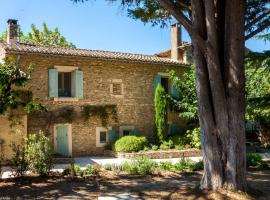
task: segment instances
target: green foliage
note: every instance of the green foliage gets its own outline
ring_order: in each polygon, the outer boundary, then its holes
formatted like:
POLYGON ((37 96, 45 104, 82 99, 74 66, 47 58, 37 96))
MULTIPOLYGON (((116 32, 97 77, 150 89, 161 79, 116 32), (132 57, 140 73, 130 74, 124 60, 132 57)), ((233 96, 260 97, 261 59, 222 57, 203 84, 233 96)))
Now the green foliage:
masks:
POLYGON ((156 162, 155 162, 151 160, 146 158, 141 158, 143 159, 137 159, 130 162, 125 162, 122 166, 123 171, 125 171, 130 174, 136 174, 143 175, 152 174, 155 166, 156 166, 156 162))
POLYGON ((185 72, 181 77, 181 79, 179 79, 175 71, 170 71, 170 79, 177 89, 180 91, 178 100, 175 99, 169 95, 168 98, 169 103, 172 107, 173 109, 179 113, 179 117, 180 117, 187 120, 191 122, 197 122, 198 124, 198 103, 196 95, 195 76, 195 69, 194 65, 191 65, 189 69, 185 71, 185 72))
POLYGON ((86 175, 93 175, 97 174, 100 169, 100 166, 98 165, 94 165, 88 164, 84 170, 83 169, 83 174, 86 175))
POLYGON ((188 143, 189 141, 186 136, 185 134, 180 134, 178 135, 173 135, 168 137, 168 139, 172 141, 174 146, 175 146, 175 148, 179 149, 183 149, 186 144, 190 144, 188 143))
POLYGON ((260 121, 261 123, 270 124, 270 51, 262 53, 250 53, 246 61, 245 67, 246 75, 246 97, 247 101, 246 112, 246 119, 252 122, 260 121))
POLYGON ((11 163, 12 173, 14 176, 21 176, 25 174, 29 168, 29 163, 27 159, 26 146, 24 143, 21 145, 17 145, 14 143, 12 143, 11 146, 14 153, 14 154, 11 159, 11 163))
POLYGON ((42 112, 47 111, 47 110, 46 106, 45 106, 41 103, 35 100, 30 102, 24 107, 26 108, 24 108, 27 114, 28 114, 36 112, 42 112))
POLYGON ((171 140, 167 140, 169 141, 162 141, 161 146, 160 144, 160 149, 163 150, 173 149, 174 147, 173 141, 171 140))
MULTIPOLYGON (((20 40, 20 41, 24 43, 28 43, 32 44, 41 45, 55 46, 64 47, 75 48, 77 47, 73 44, 67 41, 65 37, 60 33, 58 28, 54 28, 54 30, 49 30, 49 29, 44 21, 42 25, 42 30, 38 29, 33 23, 31 26, 31 32, 28 32, 25 36, 24 34, 21 30, 20 28, 18 32, 20 40)), ((7 32, 3 32, 0 38, 0 40, 5 41, 7 36, 7 32)))
POLYGON ((115 151, 120 152, 137 152, 144 149, 144 147, 147 143, 147 141, 146 137, 142 136, 124 136, 116 141, 114 145, 115 151))
POLYGON ((255 153, 248 153, 246 159, 246 163, 247 167, 253 166, 254 167, 261 166, 262 164, 262 158, 259 154, 255 153))
POLYGON ((165 162, 160 162, 158 166, 160 167, 158 168, 162 171, 173 171, 174 169, 174 164, 173 166, 172 162, 168 161, 163 161, 165 162))
POLYGON ((199 148, 201 147, 200 134, 200 128, 196 128, 192 130, 187 130, 186 132, 186 136, 189 140, 189 144, 193 147, 195 148, 199 148))
POLYGON ((189 159, 181 158, 179 162, 174 165, 175 169, 175 170, 180 171, 185 171, 189 172, 194 171, 194 165, 189 159))
POLYGON ((92 116, 98 116, 101 120, 102 126, 107 126, 110 114, 116 123, 118 120, 117 109, 116 105, 84 105, 83 107, 82 114, 85 120, 87 120, 92 116))
POLYGON ((154 101, 155 107, 155 121, 157 132, 157 136, 160 142, 161 142, 165 139, 166 135, 167 125, 167 100, 165 89, 160 85, 162 84, 158 84, 155 91, 155 97, 154 101))
POLYGON ((48 138, 40 131, 38 134, 28 134, 26 142, 27 142, 27 146, 26 150, 27 154, 27 159, 29 162, 29 166, 31 170, 40 174, 41 175, 48 175, 48 174, 52 167, 53 150, 51 146, 48 138))
POLYGON ((157 151, 159 148, 159 146, 157 145, 152 145, 151 148, 152 150, 157 151))

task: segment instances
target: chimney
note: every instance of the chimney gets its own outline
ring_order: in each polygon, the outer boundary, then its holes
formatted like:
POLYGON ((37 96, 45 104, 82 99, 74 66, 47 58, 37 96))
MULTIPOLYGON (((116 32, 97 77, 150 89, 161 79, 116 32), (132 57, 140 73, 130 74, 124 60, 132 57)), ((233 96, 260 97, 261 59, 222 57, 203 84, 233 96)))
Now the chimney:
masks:
POLYGON ((182 36, 181 25, 177 23, 172 25, 171 26, 171 59, 176 60, 180 60, 179 52, 179 48, 178 47, 182 45, 182 36))
POLYGON ((18 42, 18 20, 12 19, 10 19, 6 22, 8 23, 7 36, 7 44, 13 44, 17 42, 18 42))

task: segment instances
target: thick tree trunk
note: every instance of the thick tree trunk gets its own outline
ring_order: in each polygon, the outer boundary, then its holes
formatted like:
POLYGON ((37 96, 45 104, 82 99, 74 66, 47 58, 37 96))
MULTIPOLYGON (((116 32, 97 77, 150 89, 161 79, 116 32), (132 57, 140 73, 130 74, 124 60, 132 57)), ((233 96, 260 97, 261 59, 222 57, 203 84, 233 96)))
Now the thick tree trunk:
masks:
POLYGON ((204 160, 204 175, 201 182, 201 189, 207 188, 214 189, 222 188, 246 190, 245 143, 244 116, 244 70, 243 66, 244 56, 244 24, 245 0, 223 1, 227 3, 217 5, 214 0, 206 0, 204 1, 192 1, 192 25, 194 30, 200 34, 206 41, 206 52, 195 42, 193 43, 194 49, 194 57, 196 68, 196 85, 199 104, 199 117, 201 129, 201 135, 202 149, 204 160))

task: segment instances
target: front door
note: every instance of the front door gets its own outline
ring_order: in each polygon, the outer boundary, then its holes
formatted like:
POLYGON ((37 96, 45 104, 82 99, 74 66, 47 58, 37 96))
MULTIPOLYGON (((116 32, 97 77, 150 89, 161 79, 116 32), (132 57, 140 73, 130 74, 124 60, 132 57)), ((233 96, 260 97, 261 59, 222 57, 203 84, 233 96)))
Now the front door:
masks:
POLYGON ((57 142, 57 147, 56 149, 57 153, 61 155, 62 156, 67 156, 65 157, 69 156, 68 138, 68 126, 64 125, 58 125, 56 128, 57 134, 56 138, 57 142))

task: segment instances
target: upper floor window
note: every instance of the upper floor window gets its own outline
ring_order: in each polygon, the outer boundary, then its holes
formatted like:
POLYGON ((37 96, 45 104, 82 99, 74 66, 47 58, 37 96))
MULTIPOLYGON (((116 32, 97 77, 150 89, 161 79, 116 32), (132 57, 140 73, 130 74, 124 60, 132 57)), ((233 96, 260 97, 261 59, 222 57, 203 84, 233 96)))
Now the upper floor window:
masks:
POLYGON ((83 72, 79 70, 78 71, 78 67, 68 66, 56 66, 55 68, 49 69, 48 79, 49 87, 49 97, 54 97, 55 99, 62 98, 67 99, 74 98, 78 99, 79 98, 83 98, 83 72))
POLYGON ((123 97, 123 84, 121 79, 114 79, 111 81, 110 90, 111 95, 118 97, 123 97))
POLYGON ((72 85, 71 77, 72 73, 70 72, 58 72, 58 97, 72 97, 71 94, 71 83, 72 85))

